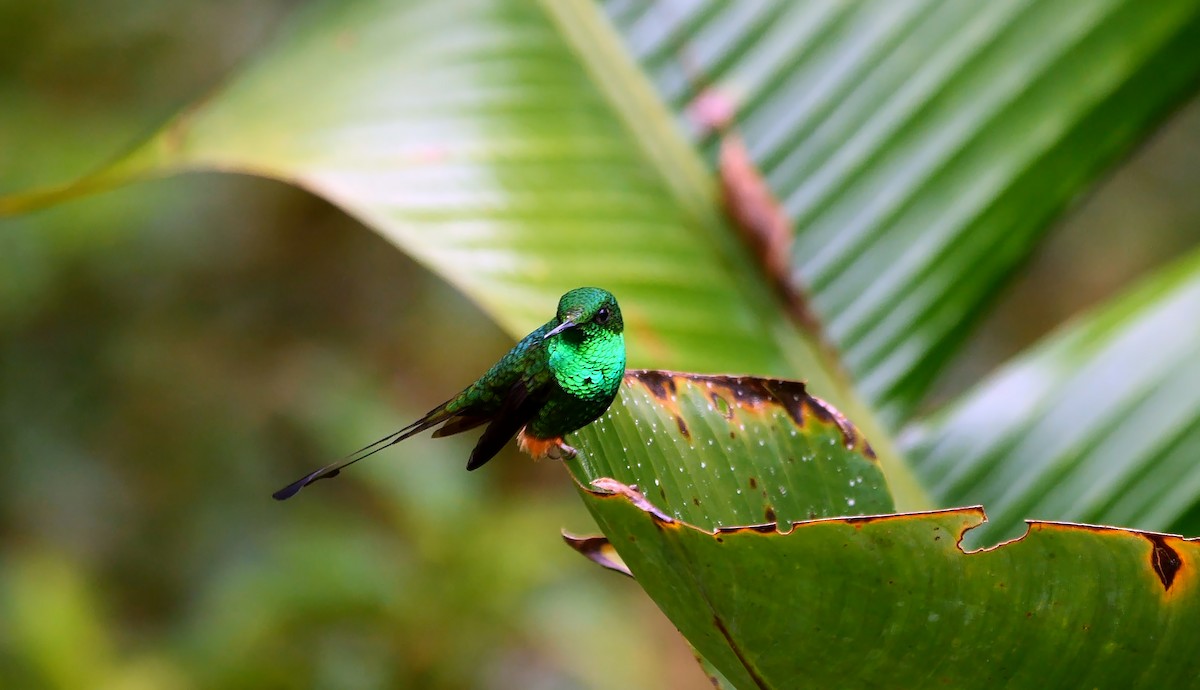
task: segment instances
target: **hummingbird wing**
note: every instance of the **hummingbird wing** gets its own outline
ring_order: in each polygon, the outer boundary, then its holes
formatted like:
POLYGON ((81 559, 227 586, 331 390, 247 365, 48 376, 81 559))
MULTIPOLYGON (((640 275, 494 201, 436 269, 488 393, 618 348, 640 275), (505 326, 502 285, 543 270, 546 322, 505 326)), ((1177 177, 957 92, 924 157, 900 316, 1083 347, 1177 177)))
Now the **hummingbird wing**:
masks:
POLYGON ((465 410, 453 418, 448 420, 432 434, 432 438, 439 438, 464 432, 477 427, 490 421, 490 417, 465 410))
POLYGON ((494 457, 537 413, 546 404, 551 391, 549 386, 533 386, 529 380, 522 378, 517 380, 509 390, 500 408, 495 414, 474 448, 466 466, 467 470, 476 470, 494 457))

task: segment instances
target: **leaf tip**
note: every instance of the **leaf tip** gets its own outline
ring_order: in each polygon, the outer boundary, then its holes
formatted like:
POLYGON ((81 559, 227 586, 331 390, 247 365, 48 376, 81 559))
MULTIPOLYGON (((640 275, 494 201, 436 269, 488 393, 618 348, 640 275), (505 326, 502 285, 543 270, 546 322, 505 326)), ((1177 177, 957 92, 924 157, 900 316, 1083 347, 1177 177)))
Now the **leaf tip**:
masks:
POLYGON ((626 564, 606 537, 598 535, 594 536, 577 536, 563 529, 561 534, 565 543, 577 552, 602 567, 622 574, 630 578, 634 577, 626 564))
POLYGON ((622 496, 629 500, 633 505, 652 516, 657 523, 670 524, 675 524, 677 521, 652 504, 638 489, 635 485, 626 485, 614 479, 606 477, 601 477, 591 481, 591 486, 603 493, 622 496))

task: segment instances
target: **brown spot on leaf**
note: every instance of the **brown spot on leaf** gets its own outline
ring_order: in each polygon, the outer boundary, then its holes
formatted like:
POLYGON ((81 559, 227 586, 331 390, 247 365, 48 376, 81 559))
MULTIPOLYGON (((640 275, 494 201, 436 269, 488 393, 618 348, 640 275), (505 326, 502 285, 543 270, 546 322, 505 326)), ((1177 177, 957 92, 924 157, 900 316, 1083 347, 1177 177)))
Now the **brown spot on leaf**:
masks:
POLYGON ((657 399, 661 401, 669 401, 671 396, 677 393, 676 375, 671 372, 658 370, 638 370, 630 373, 657 399))
MULTIPOLYGON (((813 412, 815 416, 826 422, 832 422, 838 427, 842 434, 844 443, 847 448, 855 448, 860 440, 857 430, 837 409, 825 401, 813 396, 807 396, 807 408, 813 412)), ((876 459, 876 454, 864 438, 862 442, 862 451, 865 456, 871 459, 876 459)))
POLYGON ((705 665, 706 661, 693 647, 692 652, 696 661, 701 667, 712 686, 718 690, 721 690, 725 687, 720 678, 712 673, 705 665))
MULTIPOLYGON (((691 374, 653 370, 630 370, 625 377, 638 382, 677 416, 677 424, 683 420, 671 397, 677 395, 679 386, 689 384, 705 387, 714 409, 726 419, 732 421, 735 416, 735 409, 743 409, 756 414, 768 413, 770 408, 782 408, 797 426, 803 429, 810 418, 837 426, 847 448, 856 449, 870 459, 876 458, 874 451, 853 425, 835 407, 807 393, 804 382, 765 378, 691 374)), ((730 438, 736 438, 737 434, 730 430, 730 438)))
POLYGON ((688 427, 686 423, 681 416, 675 414, 674 418, 677 424, 680 434, 685 438, 690 438, 690 432, 688 427))
POLYGON ((756 489, 758 484, 756 478, 754 477, 750 477, 749 480, 749 485, 751 489, 756 489))
POLYGON ((825 341, 819 321, 809 306, 807 297, 793 277, 791 266, 791 249, 793 233, 790 221, 751 157, 741 137, 736 132, 728 131, 722 136, 718 160, 718 168, 723 204, 727 215, 783 300, 791 318, 822 345, 828 355, 832 355, 832 350, 825 341))
POLYGON ((1151 554, 1151 564, 1165 590, 1169 591, 1183 563, 1179 555, 1167 542, 1163 535, 1142 533, 1153 546, 1151 554))
POLYGON ((775 523, 777 524, 777 516, 773 506, 768 504, 765 508, 765 517, 768 522, 775 523))
POLYGON ((778 525, 774 522, 769 523, 733 526, 719 526, 714 530, 714 534, 730 534, 742 532, 753 532, 763 534, 770 534, 779 532, 778 525))
POLYGON ((606 537, 600 536, 578 537, 563 530, 562 537, 569 546, 588 559, 607 569, 617 572, 632 578, 632 574, 624 562, 606 537))
POLYGON ((726 214, 783 300, 792 319, 816 340, 831 365, 840 369, 838 354, 824 336, 821 324, 809 306, 807 297, 791 269, 791 247, 794 233, 789 218, 752 158, 734 126, 739 106, 730 92, 718 85, 705 83, 707 78, 695 76, 702 71, 694 65, 685 68, 696 94, 684 110, 706 138, 714 133, 721 137, 718 163, 721 197, 726 214))
POLYGON ((741 649, 739 644, 735 641, 719 616, 714 616, 713 621, 714 625, 724 638, 728 646, 735 654, 749 676, 759 689, 766 690, 770 687, 751 664, 741 649))
MULTIPOLYGON (((881 515, 865 515, 851 516, 836 518, 836 520, 841 521, 849 525, 858 526, 878 521, 883 521, 896 518, 896 514, 885 514, 881 515)), ((942 512, 940 511, 930 511, 933 512, 942 512)))

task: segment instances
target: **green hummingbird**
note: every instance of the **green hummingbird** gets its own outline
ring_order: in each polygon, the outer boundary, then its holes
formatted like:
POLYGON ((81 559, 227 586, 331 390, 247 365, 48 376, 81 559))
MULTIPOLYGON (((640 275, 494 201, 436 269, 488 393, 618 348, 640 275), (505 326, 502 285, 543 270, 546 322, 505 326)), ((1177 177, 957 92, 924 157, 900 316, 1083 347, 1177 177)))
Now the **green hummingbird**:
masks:
POLYGON ((334 463, 309 474, 272 494, 276 500, 285 500, 316 480, 336 476, 343 468, 427 429, 442 425, 432 436, 444 437, 488 424, 468 459, 467 470, 475 470, 493 457, 515 434, 522 450, 536 457, 572 457, 577 451, 564 443, 562 437, 594 421, 607 410, 615 398, 624 375, 626 360, 621 311, 612 293, 596 287, 581 287, 565 293, 560 299, 555 317, 526 336, 478 380, 416 421, 334 463))

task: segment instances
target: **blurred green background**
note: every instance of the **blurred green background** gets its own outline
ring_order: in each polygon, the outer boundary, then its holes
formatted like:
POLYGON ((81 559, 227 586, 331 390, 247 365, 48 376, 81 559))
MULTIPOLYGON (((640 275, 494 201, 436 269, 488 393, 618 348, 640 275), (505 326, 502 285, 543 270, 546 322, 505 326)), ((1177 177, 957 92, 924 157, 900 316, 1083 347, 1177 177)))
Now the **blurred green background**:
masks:
MULTIPOLYGON (((707 685, 685 644, 635 584, 593 567, 560 543, 559 528, 588 532, 592 526, 565 473, 552 463, 534 463, 510 450, 476 474, 462 471, 473 438, 415 439, 284 505, 270 500, 270 492, 309 469, 392 431, 470 382, 512 344, 473 305, 372 232, 301 190, 256 178, 201 173, 141 184, 0 224, 0 688, 391 687, 448 688, 695 688, 707 685)), ((112 157, 214 85, 267 38, 296 2, 78 0, 0 1, 0 194, 65 180, 112 157)), ((942 401, 1076 311, 1101 299, 1194 242, 1200 222, 1200 105, 1191 104, 1076 211, 1040 251, 939 387, 942 401)))

